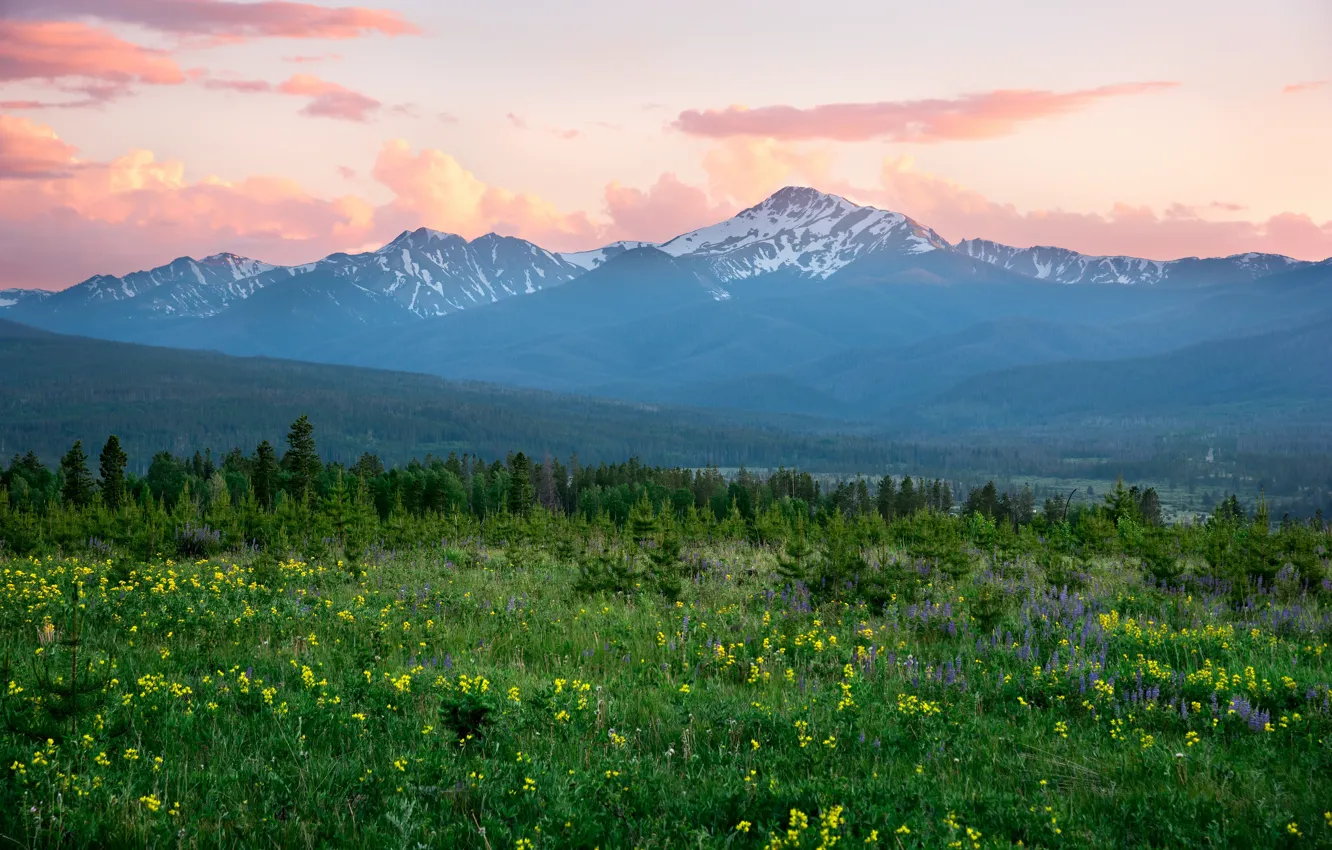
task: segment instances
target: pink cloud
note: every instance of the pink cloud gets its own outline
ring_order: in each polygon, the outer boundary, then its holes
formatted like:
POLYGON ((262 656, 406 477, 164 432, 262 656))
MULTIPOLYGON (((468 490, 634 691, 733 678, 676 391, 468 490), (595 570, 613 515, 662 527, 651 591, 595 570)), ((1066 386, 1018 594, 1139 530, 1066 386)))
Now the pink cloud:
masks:
POLYGON ((827 182, 832 158, 827 150, 808 150, 771 139, 738 137, 724 140, 706 153, 703 160, 703 167, 708 179, 709 192, 713 197, 730 199, 742 206, 752 205, 783 186, 793 183, 813 185, 827 182))
POLYGON ((1260 221, 1208 219, 1189 207, 1176 204, 1159 213, 1149 208, 1119 203, 1106 213, 1083 213, 1058 210, 1021 211, 947 179, 916 170, 910 157, 885 159, 877 188, 862 188, 836 183, 824 187, 866 203, 902 212, 931 227, 952 242, 965 238, 984 238, 1019 246, 1055 245, 1094 255, 1125 255, 1165 260, 1188 256, 1221 256, 1251 251, 1278 253, 1302 259, 1319 260, 1332 256, 1332 222, 1318 223, 1303 214, 1285 213, 1260 221))
POLYGON ((311 101, 300 111, 305 115, 335 118, 364 123, 371 114, 379 110, 382 105, 378 100, 308 74, 298 74, 278 85, 274 90, 285 94, 311 97, 311 101))
POLYGON ((0 116, 0 169, 15 179, 0 181, 0 279, 8 285, 60 288, 101 272, 121 273, 151 267, 183 254, 204 255, 226 249, 279 262, 301 262, 346 247, 360 245, 374 236, 375 208, 366 201, 352 196, 324 200, 310 195, 292 181, 264 176, 231 183, 211 177, 192 182, 185 179, 183 163, 159 160, 149 151, 136 150, 109 162, 77 161, 75 148, 56 137, 49 127, 9 116, 0 116))
MULTIPOLYGON (((784 181, 806 182, 860 202, 905 212, 952 240, 977 236, 1018 245, 1055 244, 1094 254, 1126 254, 1164 259, 1185 255, 1221 255, 1257 249, 1317 260, 1332 255, 1332 223, 1289 212, 1260 221, 1215 220, 1213 207, 1174 205, 1163 211, 1121 204, 1101 214, 1046 210, 1022 211, 946 179, 917 170, 909 159, 887 159, 875 186, 855 186, 827 176, 824 154, 789 148, 768 140, 727 141, 705 159, 708 187, 689 185, 668 172, 644 189, 611 182, 605 189, 602 209, 590 212, 562 209, 541 196, 487 183, 444 151, 412 148, 404 139, 384 143, 369 174, 388 191, 389 200, 379 206, 358 196, 316 197, 292 180, 260 176, 237 181, 186 179, 184 163, 159 160, 151 151, 135 150, 110 161, 81 161, 75 148, 41 123, 0 115, 0 236, 0 285, 64 287, 96 273, 120 273, 155 266, 183 254, 202 256, 224 249, 282 263, 307 262, 332 252, 381 245, 399 231, 423 225, 473 238, 489 231, 526 238, 552 250, 578 250, 625 238, 660 241, 728 217, 784 181)), ((339 172, 350 179, 356 172, 344 165, 339 172)))
POLYGON ((445 152, 427 149, 414 153, 406 140, 395 139, 381 147, 371 175, 394 193, 394 200, 381 210, 383 220, 395 223, 388 229, 424 226, 455 233, 471 238, 490 232, 523 237, 552 250, 581 249, 596 244, 602 237, 601 229, 585 212, 565 213, 549 202, 537 196, 488 185, 445 152))
POLYGON ((1295 94, 1320 89, 1328 86, 1331 81, 1327 80, 1317 80, 1291 84, 1284 86, 1282 90, 1283 94, 1295 94))
POLYGON ((272 91, 272 85, 266 81, 257 80, 207 79, 203 84, 207 89, 230 91, 249 94, 254 93, 266 93, 272 91))
POLYGON ((654 185, 645 190, 622 186, 616 181, 608 185, 604 194, 606 211, 611 221, 606 231, 607 239, 629 239, 651 241, 662 241, 708 224, 723 220, 738 211, 738 207, 728 201, 714 202, 703 189, 683 183, 672 172, 662 175, 654 185))
POLYGON ((66 175, 75 165, 74 156, 77 149, 60 139, 52 129, 23 118, 0 114, 0 179, 22 179, 47 178, 66 175))
POLYGON ((125 91, 131 83, 174 85, 185 82, 186 76, 167 53, 142 47, 125 41, 105 30, 74 22, 0 20, 0 82, 39 80, 59 82, 64 90, 84 94, 84 101, 71 104, 41 104, 45 106, 87 105, 108 100, 125 91))
POLYGON ((1160 91, 1178 84, 1170 82, 1146 82, 1103 86, 1092 89, 1061 93, 1036 90, 1001 90, 965 95, 952 99, 830 104, 805 109, 782 105, 750 109, 739 105, 720 110, 688 110, 679 114, 674 126, 687 134, 706 137, 755 136, 786 140, 815 139, 858 141, 881 138, 899 142, 931 143, 940 141, 985 139, 1008 135, 1024 122, 1074 112, 1105 99, 1160 91))
POLYGON ((394 36, 419 34, 420 29, 396 12, 358 7, 331 7, 285 0, 264 0, 260 2, 231 2, 227 0, 9 0, 10 14, 24 13, 43 16, 85 16, 107 21, 130 24, 182 35, 205 36, 220 40, 234 40, 263 37, 310 39, 350 39, 373 33, 394 36))
POLYGON ((317 55, 298 55, 283 57, 283 61, 300 64, 305 64, 326 61, 335 61, 343 58, 338 54, 321 54, 317 55))

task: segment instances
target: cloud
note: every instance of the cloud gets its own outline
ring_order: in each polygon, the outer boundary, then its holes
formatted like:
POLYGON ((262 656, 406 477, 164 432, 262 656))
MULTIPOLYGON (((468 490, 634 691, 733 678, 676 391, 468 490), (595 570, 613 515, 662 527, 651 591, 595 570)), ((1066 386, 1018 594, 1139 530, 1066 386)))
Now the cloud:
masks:
POLYGON ((706 137, 754 136, 788 140, 821 139, 839 141, 862 141, 879 138, 900 142, 926 143, 993 138, 1013 133, 1021 123, 1084 109, 1101 100, 1158 91, 1177 85, 1170 82, 1148 82, 1113 85, 1064 93, 1036 90, 1001 90, 965 95, 952 99, 830 104, 803 109, 782 104, 751 109, 737 105, 720 110, 688 110, 680 113, 673 126, 687 134, 706 137))
POLYGON ((202 83, 206 89, 232 91, 246 94, 271 92, 274 88, 269 82, 261 80, 211 79, 207 79, 202 83))
POLYGON ((537 196, 488 185, 445 152, 427 149, 413 153, 407 140, 397 139, 388 142, 381 148, 371 173, 376 180, 393 192, 394 198, 381 212, 382 220, 394 223, 389 229, 403 229, 422 225, 472 238, 490 232, 523 237, 552 250, 581 249, 597 244, 603 231, 585 212, 564 213, 554 205, 537 196))
POLYGON ((1221 256, 1252 251, 1277 253, 1304 259, 1321 259, 1332 256, 1332 222, 1318 223, 1304 214, 1284 213, 1259 221, 1208 219, 1190 207, 1176 204, 1159 213, 1147 207, 1117 204, 1105 213, 1079 213, 1056 209, 1021 211, 947 179, 917 170, 910 156, 884 159, 878 187, 861 188, 843 184, 831 184, 826 190, 840 192, 859 201, 906 213, 952 241, 968 238, 984 238, 1019 246, 1055 245, 1094 255, 1125 255, 1165 260, 1188 256, 1221 256))
MULTIPOLYGON (((828 175, 828 154, 765 140, 727 140, 704 158, 707 186, 692 185, 667 172, 645 189, 609 182, 597 211, 566 210, 539 196, 487 183, 443 150, 414 149, 400 138, 383 144, 369 173, 390 199, 378 205, 356 195, 318 198, 290 179, 258 176, 239 181, 185 179, 185 163, 159 160, 150 150, 133 150, 111 161, 83 161, 74 146, 40 123, 12 116, 0 116, 0 191, 0 284, 59 288, 99 273, 124 273, 161 264, 183 254, 202 256, 227 249, 281 264, 307 262, 333 252, 383 244, 402 230, 423 225, 473 238, 490 231, 525 238, 552 250, 581 250, 617 239, 663 240, 728 217, 784 182, 801 182, 866 203, 907 213, 952 240, 979 236, 1016 245, 1055 244, 1093 254, 1122 254, 1168 259, 1184 255, 1223 255, 1255 249, 1317 260, 1332 255, 1332 223, 1288 212, 1260 221, 1214 220, 1237 211, 1204 204, 1196 209, 1179 203, 1160 211, 1121 204, 1101 214, 1046 210, 1022 211, 952 181, 917 169, 909 158, 887 158, 872 186, 852 185, 828 175)), ((357 173, 345 165, 337 171, 350 180, 357 173)))
POLYGON ((321 54, 317 55, 296 55, 283 57, 283 61, 300 64, 305 64, 326 61, 335 61, 343 58, 338 54, 321 54))
MULTIPOLYGON (((378 100, 309 74, 298 74, 275 86, 263 80, 254 80, 219 78, 207 78, 202 83, 205 88, 247 94, 260 94, 273 92, 289 95, 307 97, 311 99, 301 112, 309 116, 328 117, 364 123, 374 113, 381 109, 382 105, 378 100)), ((393 111, 414 115, 413 107, 408 104, 392 107, 393 111)))
POLYGON ((659 242, 711 223, 723 220, 738 211, 738 207, 727 201, 713 201, 703 189, 685 184, 671 172, 661 176, 654 185, 645 190, 622 186, 616 181, 608 185, 604 194, 606 211, 611 221, 602 240, 629 239, 659 242))
POLYGON ((1316 80, 1285 85, 1282 90, 1283 94, 1296 94, 1319 89, 1326 87, 1332 81, 1326 80, 1316 80))
POLYGON ((8 0, 9 14, 47 17, 60 16, 85 16, 101 20, 134 25, 185 36, 205 36, 222 42, 264 37, 307 39, 350 39, 373 33, 394 36, 419 34, 420 29, 396 12, 358 7, 331 7, 285 0, 265 0, 261 2, 231 2, 227 0, 8 0))
POLYGON ((77 149, 60 139, 51 128, 26 119, 7 115, 0 115, 0 179, 28 179, 64 176, 76 165, 74 157, 77 149))
POLYGON ((314 198, 293 181, 264 176, 231 183, 211 176, 195 182, 185 180, 183 163, 158 160, 151 151, 136 150, 109 162, 81 162, 74 147, 57 138, 49 127, 10 116, 0 116, 0 171, 16 179, 0 180, 0 279, 11 285, 60 288, 101 272, 121 273, 155 266, 183 254, 202 256, 226 249, 278 262, 303 262, 339 249, 362 244, 374 234, 375 207, 357 197, 314 198))
POLYGON ((302 113, 310 116, 327 117, 358 122, 366 122, 371 114, 378 111, 382 105, 378 100, 309 74, 298 74, 276 86, 275 91, 285 94, 310 97, 311 101, 302 109, 302 113))
POLYGON ((57 83, 62 91, 82 95, 82 100, 62 103, 29 102, 22 108, 42 108, 88 106, 103 103, 125 93, 133 83, 172 85, 184 83, 187 77, 168 54, 126 42, 108 31, 76 22, 0 20, 0 83, 37 80, 57 83))
POLYGON ((783 186, 796 182, 812 185, 827 182, 832 156, 827 150, 807 150, 770 139, 760 139, 739 137, 724 140, 704 154, 703 167, 708 179, 709 191, 713 197, 730 199, 744 206, 752 205, 783 186))

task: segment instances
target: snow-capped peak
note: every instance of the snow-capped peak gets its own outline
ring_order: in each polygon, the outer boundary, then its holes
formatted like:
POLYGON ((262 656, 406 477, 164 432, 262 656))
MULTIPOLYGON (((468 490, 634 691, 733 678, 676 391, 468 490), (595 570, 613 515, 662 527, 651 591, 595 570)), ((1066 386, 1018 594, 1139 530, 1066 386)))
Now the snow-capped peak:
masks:
POLYGON ((83 307, 122 305, 114 309, 145 316, 200 317, 215 315, 237 301, 246 299, 266 284, 264 273, 280 268, 271 264, 228 253, 219 253, 197 260, 187 256, 177 258, 166 265, 121 276, 97 275, 42 301, 43 309, 60 312, 83 307))
POLYGON ((957 244, 956 250, 976 259, 1034 278, 1067 284, 1154 285, 1164 283, 1194 285, 1245 281, 1304 266, 1308 264, 1282 255, 1255 253, 1237 254, 1221 258, 1204 258, 1192 257, 1163 261, 1126 256, 1107 256, 1087 255, 1068 249, 1050 246, 1019 248, 983 239, 966 239, 957 244))
POLYGON ((492 232, 472 239, 423 227, 403 232, 386 245, 370 253, 353 255, 333 255, 319 262, 362 291, 376 298, 386 297, 417 317, 439 316, 488 304, 519 294, 528 294, 571 280, 583 272, 557 255, 525 240, 492 232))
POLYGON ((844 198, 805 187, 785 187, 760 203, 723 222, 676 237, 659 247, 672 256, 706 259, 711 274, 723 282, 785 268, 824 279, 863 255, 884 250, 916 254, 949 249, 948 243, 932 231, 902 214, 856 204, 844 198))

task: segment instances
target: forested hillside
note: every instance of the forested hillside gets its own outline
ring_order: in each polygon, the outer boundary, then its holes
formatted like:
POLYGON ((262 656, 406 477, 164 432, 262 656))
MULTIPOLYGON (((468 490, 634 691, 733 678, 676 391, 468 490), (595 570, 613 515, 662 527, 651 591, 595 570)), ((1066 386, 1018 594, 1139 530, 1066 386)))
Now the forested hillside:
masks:
POLYGON ((166 349, 54 335, 0 319, 0 456, 31 449, 49 460, 60 456, 76 438, 90 443, 116 432, 140 468, 159 449, 188 453, 208 447, 221 451, 278 439, 295 417, 307 413, 322 426, 322 451, 327 459, 351 462, 368 450, 391 462, 453 451, 501 455, 514 446, 564 457, 577 453, 591 460, 638 456, 657 463, 778 465, 781 461, 841 469, 884 464, 888 458, 880 442, 852 436, 834 439, 811 435, 822 423, 793 417, 775 422, 749 416, 630 403, 450 381, 423 375, 166 349))
MULTIPOLYGON (((1104 488, 1119 476, 1156 482, 1170 511, 1208 511, 1230 492, 1253 502, 1262 491, 1279 512, 1310 517, 1318 508, 1332 508, 1332 449, 1317 422, 1286 415, 1244 428, 1179 430, 1122 416, 1084 427, 1047 426, 1006 399, 1025 399, 1039 413, 1042 402, 1027 398, 1031 384, 1012 377, 1008 397, 978 389, 968 402, 968 416, 993 404, 1027 426, 954 433, 941 429, 889 430, 883 421, 844 422, 780 414, 743 413, 623 402, 444 380, 424 375, 156 348, 60 336, 0 320, 0 457, 31 451, 51 465, 77 440, 97 446, 112 432, 120 437, 133 472, 145 473, 153 455, 163 450, 186 457, 209 450, 219 457, 237 448, 248 454, 262 441, 278 442, 293 419, 306 413, 319 427, 323 459, 351 464, 368 451, 390 465, 457 452, 495 458, 520 449, 539 459, 549 454, 565 463, 576 453, 585 464, 639 457, 643 463, 730 469, 796 467, 825 475, 927 474, 969 489, 992 477, 1012 491, 1029 482, 1042 494, 1104 488)), ((1106 363, 1107 374, 1089 386, 1104 386, 1113 400, 1117 372, 1106 363)), ((1314 335, 1293 335, 1288 345, 1318 344, 1314 335)), ((1203 375, 1203 387, 1229 378, 1203 375)), ((1090 363, 1062 367, 1071 370, 1100 368, 1090 363)), ((1078 398, 1076 385, 1060 398, 1078 398)))

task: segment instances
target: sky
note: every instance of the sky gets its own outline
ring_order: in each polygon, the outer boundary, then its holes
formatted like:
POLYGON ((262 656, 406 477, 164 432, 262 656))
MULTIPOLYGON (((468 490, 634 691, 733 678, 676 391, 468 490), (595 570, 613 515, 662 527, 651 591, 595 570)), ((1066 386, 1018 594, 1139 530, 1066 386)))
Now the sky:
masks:
POLYGON ((100 273, 117 274, 226 251, 277 263, 306 263, 332 252, 376 249, 404 229, 425 226, 473 238, 491 231, 526 238, 552 250, 585 250, 619 239, 663 240, 732 215, 785 185, 806 185, 911 216, 951 241, 971 238, 1163 259, 1263 251, 1317 260, 1332 256, 1332 7, 1326 0, 1119 0, 1115 3, 847 0, 489 2, 381 0, 371 7, 288 0, 0 0, 0 286, 60 289, 100 273))

